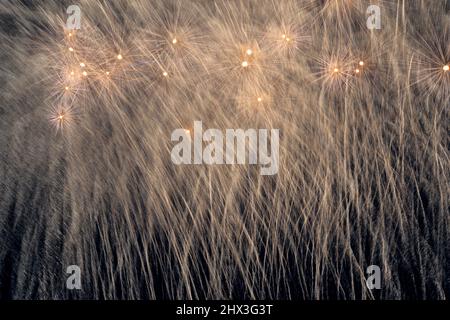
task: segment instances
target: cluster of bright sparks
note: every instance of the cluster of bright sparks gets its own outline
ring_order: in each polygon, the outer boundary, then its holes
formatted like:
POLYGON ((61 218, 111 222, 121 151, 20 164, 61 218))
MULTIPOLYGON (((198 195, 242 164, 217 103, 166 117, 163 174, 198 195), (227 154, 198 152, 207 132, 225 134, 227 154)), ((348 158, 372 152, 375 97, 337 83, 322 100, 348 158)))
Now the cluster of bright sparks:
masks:
MULTIPOLYGON (((77 30, 66 32, 66 49, 76 62, 64 69, 66 74, 61 82, 63 86, 62 99, 57 100, 51 114, 50 119, 58 130, 70 126, 74 119, 74 96, 83 91, 81 83, 89 78, 101 79, 101 85, 107 85, 107 80, 111 80, 111 76, 119 70, 126 73, 134 68, 127 68, 120 64, 126 61, 128 67, 133 66, 133 59, 137 56, 132 54, 124 55, 129 50, 117 50, 115 54, 109 56, 105 62, 99 67, 93 67, 86 61, 79 61, 77 54, 77 47, 73 44, 77 34, 77 30), (110 65, 110 69, 104 67, 110 65), (111 63, 112 59, 116 63, 111 63)), ((373 69, 374 65, 370 64, 364 59, 343 57, 338 55, 333 55, 323 59, 319 59, 315 62, 319 65, 318 79, 331 88, 343 83, 348 83, 349 79, 359 79, 364 74, 373 69)), ((245 77, 242 72, 253 67, 261 67, 260 58, 262 49, 258 47, 258 43, 254 46, 243 46, 237 60, 231 59, 233 61, 239 61, 237 72, 237 77, 245 77)), ((306 43, 310 36, 303 34, 291 34, 282 32, 278 34, 274 47, 283 50, 285 54, 292 54, 292 49, 298 50, 300 45, 306 43)), ((445 77, 444 85, 448 85, 450 74, 450 62, 445 63, 438 68, 434 67, 430 69, 428 77, 445 77)), ((171 33, 169 38, 164 40, 174 48, 186 45, 175 33, 171 33)), ((260 90, 251 99, 260 104, 266 100, 270 100, 264 90, 260 90)), ((162 78, 170 78, 169 69, 164 67, 162 63, 158 62, 162 78)), ((155 58, 151 56, 146 58, 155 58)))

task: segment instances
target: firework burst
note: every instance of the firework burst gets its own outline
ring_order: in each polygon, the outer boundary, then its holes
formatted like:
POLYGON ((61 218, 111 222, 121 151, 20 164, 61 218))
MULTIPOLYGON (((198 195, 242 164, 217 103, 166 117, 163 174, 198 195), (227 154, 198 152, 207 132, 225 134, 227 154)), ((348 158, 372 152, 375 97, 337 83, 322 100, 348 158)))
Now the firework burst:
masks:
POLYGON ((445 1, 427 1, 275 0, 196 1, 162 0, 78 1, 82 12, 80 30, 67 28, 67 9, 58 0, 0 2, 0 182, 0 297, 52 299, 229 299, 353 299, 444 298, 449 296, 448 270, 450 251, 444 244, 450 242, 449 189, 450 155, 448 142, 450 66, 449 16, 445 1), (195 154, 205 143, 194 129, 194 121, 202 121, 204 129, 279 129, 278 174, 264 177, 251 164, 196 164, 176 165, 171 161, 172 133, 179 128, 195 154), (83 290, 66 290, 61 270, 75 264, 82 270, 83 290), (381 6, 382 29, 367 29, 367 7, 371 4, 381 6), (366 282, 368 266, 380 266, 383 290, 370 289, 366 282))

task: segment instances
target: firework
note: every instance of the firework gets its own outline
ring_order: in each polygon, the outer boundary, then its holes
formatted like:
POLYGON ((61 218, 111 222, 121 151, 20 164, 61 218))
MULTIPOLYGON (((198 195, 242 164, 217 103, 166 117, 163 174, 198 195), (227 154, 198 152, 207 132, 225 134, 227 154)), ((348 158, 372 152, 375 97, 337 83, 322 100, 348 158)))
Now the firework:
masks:
POLYGON ((0 132, 0 297, 28 299, 206 299, 353 299, 444 298, 449 296, 450 222, 449 207, 450 159, 448 140, 450 71, 449 15, 443 0, 426 7, 423 1, 259 0, 212 1, 168 0, 78 1, 81 12, 80 29, 69 29, 67 9, 57 0, 38 3, 1 1, 0 12, 10 24, 0 24, 0 132), (277 132, 276 174, 264 176, 242 156, 241 162, 175 165, 171 159, 173 130, 195 144, 197 136, 192 124, 200 122, 206 129, 256 128, 247 132, 277 132), (371 4, 381 7, 381 27, 369 28, 367 9, 371 4), (81 289, 65 287, 67 268, 81 271, 81 289), (367 284, 368 270, 380 270, 382 289, 367 284))

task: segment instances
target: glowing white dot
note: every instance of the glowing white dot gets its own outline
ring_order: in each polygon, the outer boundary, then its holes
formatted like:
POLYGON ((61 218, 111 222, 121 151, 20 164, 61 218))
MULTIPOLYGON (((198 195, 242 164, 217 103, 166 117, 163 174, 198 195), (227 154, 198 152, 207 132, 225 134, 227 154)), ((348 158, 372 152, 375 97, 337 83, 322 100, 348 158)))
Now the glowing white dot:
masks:
POLYGON ((118 54, 117 57, 118 60, 122 60, 123 58, 124 57, 120 54, 118 54))
POLYGON ((175 37, 172 41, 173 44, 176 44, 178 41, 175 37))
POLYGON ((86 66, 85 63, 81 62, 80 65, 80 67, 84 68, 86 66))
POLYGON ((258 102, 261 102, 262 100, 261 96, 260 98, 259 96, 257 99, 258 102))
POLYGON ((364 61, 360 61, 359 64, 360 66, 364 66, 364 61))
POLYGON ((165 77, 169 76, 168 75, 168 74, 165 70, 163 73, 164 78, 165 77))
POLYGON ((82 76, 87 76, 88 75, 86 71, 85 70, 82 74, 84 75, 82 76))
POLYGON ((443 68, 444 71, 446 72, 450 70, 450 66, 449 65, 445 65, 443 68))
POLYGON ((243 61, 242 63, 242 67, 248 67, 249 63, 247 61, 243 61))
POLYGON ((359 74, 357 73, 360 73, 360 71, 361 70, 357 69, 356 68, 355 73, 359 74))
POLYGON ((75 50, 71 47, 70 46, 68 50, 71 52, 73 52, 75 50))
POLYGON ((333 72, 336 73, 340 72, 339 71, 339 69, 338 68, 334 68, 333 72))
POLYGON ((246 52, 246 54, 250 56, 250 55, 254 54, 253 53, 252 49, 247 49, 246 52))

